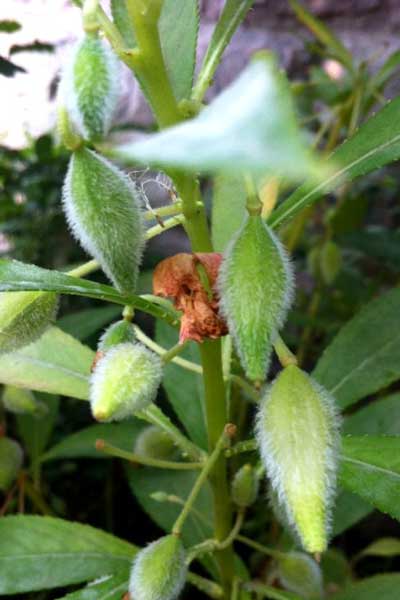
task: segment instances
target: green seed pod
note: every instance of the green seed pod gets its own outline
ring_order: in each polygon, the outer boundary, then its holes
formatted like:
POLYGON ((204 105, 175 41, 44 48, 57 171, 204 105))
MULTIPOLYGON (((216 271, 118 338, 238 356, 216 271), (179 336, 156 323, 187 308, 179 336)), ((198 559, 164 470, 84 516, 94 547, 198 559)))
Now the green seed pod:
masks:
POLYGON ((232 499, 235 504, 240 507, 243 508, 247 507, 254 503, 257 497, 259 488, 259 481, 255 469, 249 464, 245 464, 235 474, 232 484, 232 499))
POLYGON ((107 133, 109 129, 118 98, 119 67, 117 59, 112 50, 94 33, 88 33, 82 40, 77 43, 63 72, 60 84, 58 101, 60 108, 65 108, 74 127, 83 138, 93 141, 101 140, 107 133))
POLYGON ((278 574, 281 584, 288 590, 297 594, 301 597, 309 600, 323 597, 323 580, 321 570, 317 562, 307 554, 300 552, 291 552, 280 556, 278 564, 278 574))
POLYGON ((320 255, 320 266, 322 278, 327 285, 332 285, 332 284, 340 272, 342 264, 342 257, 340 249, 333 241, 327 241, 322 247, 320 255))
POLYGON ((5 491, 9 488, 15 479, 22 465, 23 459, 23 454, 19 445, 14 441, 6 437, 0 437, 0 490, 5 491))
POLYGON ((2 398, 2 401, 4 406, 7 411, 17 414, 28 414, 39 417, 45 415, 48 411, 47 406, 42 402, 38 401, 33 393, 29 390, 8 385, 4 387, 2 398))
POLYGON ((92 373, 90 385, 90 399, 93 416, 97 421, 105 421, 120 420, 132 416, 136 412, 143 409, 154 400, 162 377, 162 363, 158 356, 139 344, 124 343, 113 347, 103 356, 99 359, 92 373))
POLYGON ((310 377, 295 365, 289 365, 277 377, 267 392, 265 400, 257 416, 257 436, 263 460, 273 488, 284 511, 287 520, 298 535, 304 548, 311 553, 320 553, 326 549, 329 531, 331 507, 335 488, 339 439, 338 428, 338 419, 333 400, 326 391, 310 377))
POLYGON ((111 325, 107 328, 99 340, 98 351, 105 352, 114 346, 119 344, 128 342, 133 343, 137 342, 134 328, 131 322, 123 319, 111 325))
POLYGON ((131 573, 129 591, 132 599, 139 600, 175 600, 183 589, 187 575, 186 556, 182 543, 178 537, 173 535, 167 535, 146 547, 138 553, 134 561, 131 573))
POLYGON ((144 230, 138 194, 134 185, 126 175, 104 158, 89 149, 83 148, 73 154, 64 186, 63 195, 64 209, 73 234, 87 252, 98 260, 104 271, 121 292, 132 293, 135 289, 144 243, 144 230))
POLYGON ((134 453, 147 458, 164 459, 170 459, 176 456, 177 451, 173 441, 171 439, 167 434, 156 426, 151 426, 145 428, 137 437, 134 447, 134 453))
POLYGON ((221 269, 219 280, 222 313, 226 319, 238 353, 247 375, 251 380, 260 382, 265 379, 273 341, 278 329, 282 326, 292 299, 293 277, 288 259, 281 243, 258 215, 248 216, 239 232, 227 249, 221 269))
POLYGON ((0 354, 12 352, 31 343, 39 338, 51 323, 55 320, 58 303, 56 294, 45 292, 0 292, 0 354))

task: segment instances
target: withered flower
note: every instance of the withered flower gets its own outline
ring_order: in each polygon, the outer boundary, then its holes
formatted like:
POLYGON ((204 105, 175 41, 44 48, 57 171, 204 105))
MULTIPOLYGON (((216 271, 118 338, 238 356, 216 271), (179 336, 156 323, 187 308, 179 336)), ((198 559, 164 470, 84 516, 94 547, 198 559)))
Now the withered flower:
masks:
POLYGON ((201 343, 205 337, 215 339, 227 334, 227 327, 225 322, 218 312, 219 299, 215 288, 219 269, 222 259, 222 255, 217 253, 197 253, 193 254, 181 253, 164 260, 156 267, 153 277, 153 293, 160 296, 173 298, 175 307, 183 312, 179 339, 180 343, 190 339, 201 343))

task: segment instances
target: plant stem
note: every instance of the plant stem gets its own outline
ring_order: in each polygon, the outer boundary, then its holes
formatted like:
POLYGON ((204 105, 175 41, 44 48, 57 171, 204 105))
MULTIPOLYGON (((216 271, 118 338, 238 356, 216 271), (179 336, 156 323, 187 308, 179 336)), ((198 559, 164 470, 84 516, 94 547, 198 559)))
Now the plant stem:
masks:
POLYGON ((246 452, 251 452, 257 450, 257 443, 255 439, 250 439, 248 440, 244 440, 239 442, 231 448, 228 448, 225 452, 225 456, 228 458, 246 452))
POLYGON ((184 224, 184 219, 183 215, 178 215, 168 219, 161 224, 156 225, 148 229, 145 236, 147 241, 153 238, 167 230, 176 226, 184 224))
POLYGON ((296 365, 297 361, 296 357, 290 350, 286 345, 282 338, 278 335, 276 339, 274 345, 274 349, 283 368, 292 364, 296 365))
POLYGON ((213 581, 204 578, 196 574, 188 572, 187 581, 210 597, 216 600, 223 598, 224 595, 221 587, 213 581))
POLYGON ((242 543, 265 555, 278 559, 282 556, 282 553, 277 550, 272 549, 252 540, 245 536, 239 534, 235 536, 237 540, 242 543))
POLYGON ((175 535, 180 535, 183 526, 199 493, 218 459, 221 455, 222 451, 229 442, 229 437, 225 430, 224 430, 213 450, 204 464, 202 470, 193 487, 186 501, 184 506, 173 527, 172 532, 175 535))
POLYGON ((202 462, 179 462, 156 459, 135 454, 116 447, 108 443, 105 440, 99 439, 96 442, 96 449, 109 455, 143 465, 164 469, 179 470, 194 470, 202 468, 203 464, 202 462))

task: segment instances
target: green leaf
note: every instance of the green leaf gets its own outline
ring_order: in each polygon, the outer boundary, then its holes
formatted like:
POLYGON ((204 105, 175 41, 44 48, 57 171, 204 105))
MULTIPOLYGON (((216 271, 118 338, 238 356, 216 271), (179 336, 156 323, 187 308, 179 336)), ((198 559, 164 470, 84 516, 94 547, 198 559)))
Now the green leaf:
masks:
POLYGON ((288 219, 293 217, 304 208, 320 199, 324 195, 331 192, 345 181, 351 181, 396 160, 400 157, 400 96, 389 103, 360 127, 355 135, 345 142, 331 155, 330 160, 336 167, 333 173, 317 184, 307 182, 300 187, 292 194, 274 211, 269 220, 270 225, 277 227, 288 219))
MULTIPOLYGON (((169 533, 182 508, 180 504, 167 501, 163 502, 156 501, 149 496, 155 492, 162 491, 169 495, 177 496, 183 500, 187 498, 193 486, 198 474, 190 471, 170 471, 146 467, 138 469, 127 466, 126 473, 130 487, 143 509, 152 519, 158 525, 164 530, 169 533)), ((202 489, 194 505, 194 509, 185 523, 182 532, 182 539, 186 547, 194 545, 212 536, 212 520, 213 511, 211 491, 207 483, 202 489)))
POLYGON ((129 305, 148 313, 158 318, 164 318, 172 324, 177 323, 177 312, 164 306, 159 305, 132 294, 122 294, 113 287, 59 272, 45 269, 13 260, 0 259, 0 291, 23 291, 32 290, 55 291, 62 294, 70 294, 92 298, 121 305, 129 305))
POLYGON ((94 354, 90 349, 59 329, 52 327, 46 331, 38 341, 24 348, 13 353, 0 356, 0 382, 30 389, 82 399, 88 399, 88 381, 94 354))
POLYGON ((193 92, 193 98, 200 101, 211 82, 220 61, 223 53, 229 42, 254 2, 254 0, 226 0, 222 11, 218 21, 215 27, 200 70, 193 92))
MULTIPOLYGON (((164 366, 163 384, 169 400, 180 421, 184 426, 193 441, 202 447, 207 449, 207 438, 205 425, 203 404, 204 402, 204 391, 202 385, 202 378, 195 373, 186 370, 171 362, 164 366)), ((163 347, 168 348, 174 346, 178 341, 178 334, 174 329, 160 321, 157 321, 155 341, 163 347)), ((179 355, 193 362, 200 363, 197 345, 191 344, 179 355)))
POLYGON ((57 600, 121 600, 128 589, 129 585, 129 569, 123 569, 115 574, 90 582, 86 587, 66 595, 57 600))
POLYGON ((391 54, 389 56, 373 77, 371 79, 369 84, 369 88, 373 90, 380 89, 385 86, 385 85, 393 74, 400 66, 400 50, 396 50, 391 54))
POLYGON ((0 32, 3 33, 13 33, 20 30, 21 28, 21 24, 13 20, 1 20, 0 23, 0 32))
POLYGON ((400 313, 400 288, 394 288, 368 304, 349 322, 342 328, 337 336, 324 352, 314 371, 314 376, 336 399, 341 408, 346 408, 361 398, 373 393, 397 380, 400 376, 400 332, 398 326, 398 317, 400 313))
POLYGON ((345 590, 331 596, 331 600, 398 600, 400 592, 400 574, 390 574, 386 575, 378 575, 373 577, 367 578, 362 581, 349 586, 345 590))
POLYGON ((144 141, 115 147, 111 152, 117 158, 130 164, 134 162, 162 167, 172 167, 194 172, 200 171, 208 173, 223 172, 237 173, 242 172, 283 174, 287 179, 302 179, 305 175, 315 176, 319 171, 298 130, 287 81, 279 70, 272 55, 265 55, 251 62, 236 81, 227 88, 195 118, 151 136, 144 141))
POLYGON ((397 393, 375 401, 362 408, 355 413, 345 418, 343 429, 344 434, 360 435, 363 434, 377 434, 400 435, 400 394, 397 393))
POLYGON ((134 48, 136 44, 134 31, 129 14, 126 2, 126 0, 111 0, 111 11, 114 22, 122 37, 125 43, 127 48, 134 48))
POLYGON ((333 536, 339 535, 357 523, 373 511, 373 506, 355 494, 342 489, 340 489, 334 505, 333 522, 332 532, 333 536))
POLYGON ((131 420, 119 423, 99 424, 92 425, 66 437, 59 443, 48 450, 42 458, 42 462, 54 460, 77 458, 109 458, 109 455, 96 450, 95 445, 97 439, 103 439, 115 446, 124 450, 132 452, 135 439, 144 426, 143 423, 137 420, 131 420))
POLYGON ((55 48, 53 44, 45 43, 37 40, 33 42, 25 44, 15 44, 10 47, 9 54, 10 56, 18 53, 25 52, 42 52, 53 53, 55 48))
POLYGON ((192 87, 196 56, 197 38, 199 23, 198 0, 164 0, 159 23, 160 38, 164 59, 175 96, 178 101, 190 97, 192 87))
POLYGON ((0 75, 2 75, 6 77, 13 77, 16 73, 20 72, 25 73, 26 71, 25 69, 14 63, 6 58, 0 56, 0 75))
POLYGON ((388 538, 381 538, 375 541, 360 552, 357 557, 358 558, 365 556, 391 557, 400 555, 400 539, 394 538, 386 537, 388 538))
POLYGON ((45 404, 49 408, 47 414, 39 418, 32 415, 17 415, 17 423, 18 431, 24 443, 24 448, 28 451, 32 463, 36 463, 47 446, 54 428, 55 422, 57 418, 59 409, 59 397, 42 393, 37 393, 38 399, 45 404))
POLYGON ((400 492, 400 436, 349 436, 342 439, 342 458, 339 476, 339 483, 348 490, 357 494, 383 512, 388 514, 394 518, 400 520, 400 508, 398 500, 400 492))
POLYGON ((94 334, 107 325, 121 314, 121 309, 113 306, 107 306, 105 307, 85 309, 65 316, 57 321, 57 325, 60 329, 69 334, 82 341, 94 334))
POLYGON ((214 248, 216 252, 223 252, 232 237, 242 225, 246 214, 245 206, 246 198, 246 191, 243 177, 225 176, 221 175, 215 178, 212 207, 212 239, 214 248))
MULTIPOLYGON (((383 227, 370 227, 372 228, 360 229, 339 237, 340 245, 354 249, 378 261, 382 261, 384 265, 386 265, 397 272, 400 270, 400 230, 395 230, 391 231, 383 227)), ((353 203, 352 199, 349 204, 353 203)))
POLYGON ((304 7, 301 3, 296 0, 288 0, 297 17, 315 36, 327 49, 330 53, 333 56, 346 66, 350 71, 354 71, 352 55, 345 47, 339 38, 335 35, 333 31, 324 24, 321 20, 317 18, 304 7))
POLYGON ((112 574, 124 567, 128 567, 136 551, 135 547, 127 542, 92 527, 55 518, 32 516, 11 516, 0 519, 0 538, 2 542, 0 549, 0 593, 11 594, 54 588, 84 582, 99 577, 112 574))

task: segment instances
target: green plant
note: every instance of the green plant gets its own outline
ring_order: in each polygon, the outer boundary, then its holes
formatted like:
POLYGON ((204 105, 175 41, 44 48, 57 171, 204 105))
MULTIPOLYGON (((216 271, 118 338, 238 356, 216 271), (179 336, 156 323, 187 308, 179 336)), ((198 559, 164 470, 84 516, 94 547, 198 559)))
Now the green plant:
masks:
MULTIPOLYGON (((0 356, 0 380, 6 387, 6 398, 26 413, 20 433, 30 444, 30 465, 21 475, 29 497, 42 516, 8 516, 0 519, 0 591, 5 595, 92 583, 65 596, 76 599, 118 597, 129 589, 133 600, 173 600, 187 581, 208 597, 230 599, 324 597, 322 570, 327 578, 329 530, 342 531, 361 514, 357 498, 338 496, 347 514, 334 513, 335 483, 375 507, 399 520, 399 437, 381 429, 368 436, 354 424, 359 414, 347 418, 341 444, 336 413, 400 379, 400 344, 395 325, 400 304, 400 293, 396 286, 367 304, 337 335, 318 360, 311 377, 300 368, 311 334, 294 341, 301 354, 297 359, 281 337, 292 288, 291 273, 283 246, 272 231, 295 218, 283 233, 292 251, 312 214, 311 207, 326 194, 400 157, 400 98, 395 99, 355 130, 363 103, 354 95, 348 132, 354 134, 327 159, 316 149, 328 131, 325 151, 335 149, 349 105, 342 106, 340 121, 317 133, 314 151, 307 147, 297 125, 288 82, 269 53, 257 54, 238 79, 207 107, 202 102, 225 47, 253 2, 227 0, 196 80, 193 84, 198 16, 197 0, 112 0, 112 21, 95 0, 83 2, 83 26, 98 52, 103 33, 118 57, 136 74, 161 130, 142 141, 121 145, 98 139, 108 130, 108 106, 113 69, 101 71, 104 85, 82 85, 91 55, 72 64, 60 101, 60 136, 72 155, 64 190, 64 208, 73 233, 94 259, 65 273, 5 259, 0 261, 0 292, 7 311, 1 331, 17 350, 0 356), (92 456, 96 454, 125 460, 127 481, 141 505, 167 534, 144 550, 93 527, 52 517, 40 486, 42 463, 64 457, 92 456), (57 294, 87 297, 121 306, 122 321, 108 329, 95 352, 54 325, 46 303, 57 294), (144 241, 182 224, 191 244, 192 254, 180 253, 159 264, 154 273, 154 294, 137 294, 136 285, 144 241), (141 211, 136 187, 111 161, 162 168, 170 179, 174 201, 154 211, 141 211), (58 404, 51 394, 91 401, 93 416, 102 421, 129 419, 118 424, 94 425, 65 439, 45 452, 58 404), (255 503, 268 517, 271 532, 265 544, 248 536, 255 503), (266 578, 238 554, 239 543, 271 558, 272 569, 266 578), (215 183, 210 230, 200 184, 203 175, 215 183), (135 322, 136 310, 156 318, 155 339, 149 338, 135 322), (144 444, 143 422, 151 425, 153 435, 167 436, 175 448, 144 444), (46 394, 47 415, 35 417, 36 403, 27 401, 24 388, 46 394), (169 417, 154 401, 161 378, 177 419, 169 417), (266 392, 267 366, 273 347, 281 371, 266 392), (40 314, 40 324, 21 340, 31 303, 40 314), (270 479, 271 508, 257 487, 264 471, 270 479), (277 204, 277 184, 291 186, 307 180, 277 204), (114 285, 107 285, 85 278, 101 267, 114 285), (252 435, 254 404, 258 405, 257 442, 252 435), (10 303, 16 293, 31 302, 10 303), (315 556, 292 550, 295 545, 315 556), (128 469, 130 462, 143 468, 128 469)), ((345 200, 340 195, 314 262, 319 296, 341 270, 330 225, 345 200)), ((345 574, 336 598, 368 598, 371 589, 399 590, 398 575, 385 575, 347 591, 345 574)), ((354 69, 346 50, 313 20, 312 25, 352 75, 354 69)), ((20 486, 19 446, 15 446, 17 458, 7 470, 4 487, 20 486)), ((5 437, 3 447, 15 443, 5 437)))

